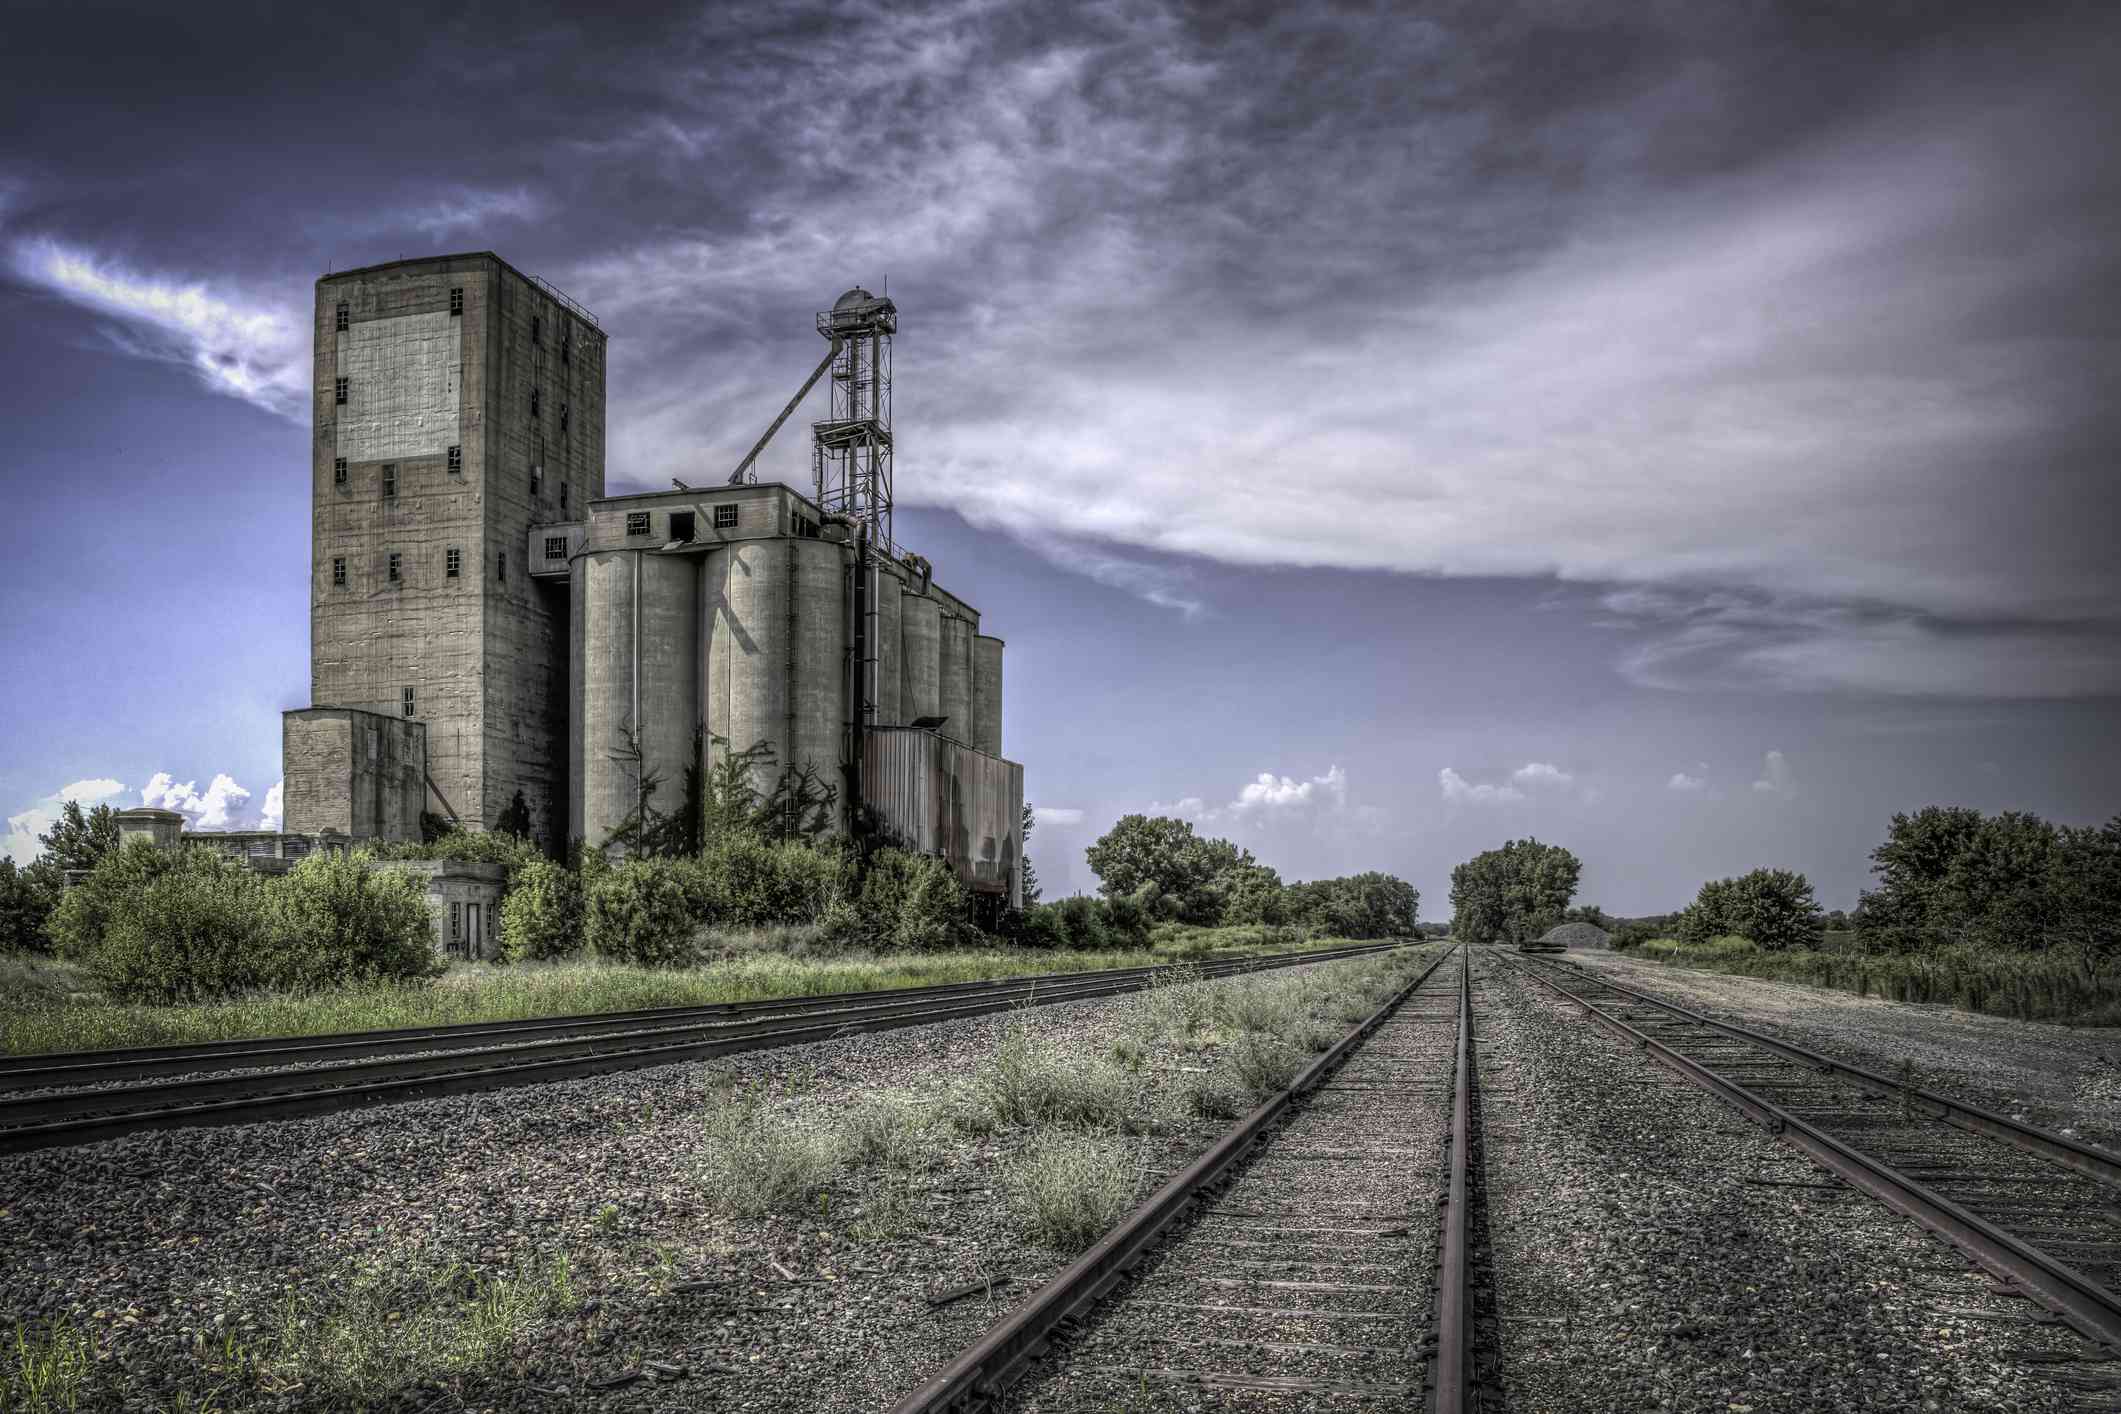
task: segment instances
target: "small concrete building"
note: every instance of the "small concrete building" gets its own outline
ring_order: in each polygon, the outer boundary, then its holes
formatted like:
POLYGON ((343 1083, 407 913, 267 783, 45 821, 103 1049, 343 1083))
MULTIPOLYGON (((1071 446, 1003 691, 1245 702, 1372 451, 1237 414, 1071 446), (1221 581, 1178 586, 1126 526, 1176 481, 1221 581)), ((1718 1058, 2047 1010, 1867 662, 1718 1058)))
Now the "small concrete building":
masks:
POLYGON ((507 872, 501 864, 458 860, 414 861, 379 861, 372 867, 379 872, 395 872, 412 878, 423 887, 432 919, 437 952, 452 959, 490 961, 499 958, 500 906, 507 872))

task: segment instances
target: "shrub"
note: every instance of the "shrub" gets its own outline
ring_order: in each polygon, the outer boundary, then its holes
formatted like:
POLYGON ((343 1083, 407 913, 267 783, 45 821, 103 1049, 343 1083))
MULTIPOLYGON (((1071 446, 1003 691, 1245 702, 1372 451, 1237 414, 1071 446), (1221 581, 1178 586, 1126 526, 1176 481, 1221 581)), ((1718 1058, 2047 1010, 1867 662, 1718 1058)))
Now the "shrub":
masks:
POLYGON ((552 959, 571 955, 582 946, 583 914, 582 884, 574 873, 549 861, 537 860, 520 870, 502 905, 501 943, 504 956, 511 962, 552 959))
POLYGON ((403 877, 371 873, 367 854, 312 854, 281 879, 266 879, 217 851, 193 847, 165 853, 143 843, 109 855, 63 902, 56 921, 68 953, 117 1001, 167 1002, 209 999, 254 988, 302 991, 341 983, 398 980, 425 976, 434 968, 430 915, 418 886, 403 877))
POLYGON ((599 957, 647 966, 681 965, 691 960, 693 932, 705 921, 707 891, 698 866, 692 862, 663 859, 632 859, 597 873, 587 885, 584 901, 584 937, 590 952, 599 957))
POLYGON ((276 988, 302 990, 338 983, 408 980, 440 971, 434 954, 432 921, 422 887, 404 874, 371 871, 368 853, 330 851, 310 855, 264 889, 264 926, 273 957, 262 983, 276 988))
POLYGON ((971 920, 970 899, 948 863, 941 858, 884 848, 873 854, 856 908, 861 933, 877 946, 906 951, 938 951, 978 941, 971 920))
POLYGON ((1809 881, 1802 874, 1779 869, 1756 869, 1741 877, 1705 882, 1696 899, 1679 917, 1678 934, 1682 941, 1697 944, 1722 935, 1740 935, 1771 951, 1816 945, 1823 923, 1809 881))
POLYGON ((46 951, 50 946, 46 926, 53 902, 33 870, 19 870, 12 858, 0 857, 0 953, 46 951))
POLYGON ((830 904, 844 896, 851 864, 839 850, 796 842, 771 843, 747 833, 733 832, 719 835, 700 857, 712 922, 726 926, 759 927, 818 923, 830 904))

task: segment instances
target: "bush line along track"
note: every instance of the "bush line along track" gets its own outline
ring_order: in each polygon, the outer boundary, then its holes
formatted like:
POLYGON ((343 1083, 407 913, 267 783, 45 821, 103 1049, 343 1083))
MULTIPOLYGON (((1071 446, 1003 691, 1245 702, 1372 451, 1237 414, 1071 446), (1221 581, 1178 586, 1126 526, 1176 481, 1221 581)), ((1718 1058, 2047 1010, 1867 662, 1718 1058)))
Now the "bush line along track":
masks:
MULTIPOLYGON (((689 1008, 277 1040, 11 1058, 0 1070, 0 1086, 17 1090, 85 1084, 130 1074, 184 1074, 252 1066, 294 1066, 238 1075, 35 1094, 0 1100, 0 1154, 80 1144, 148 1130, 251 1122, 313 1115, 440 1095, 490 1090, 825 1040, 848 1035, 973 1017, 1026 1005, 1049 1005, 1137 991, 1173 974, 1165 967, 1145 967, 689 1008), (304 1062, 392 1053, 426 1053, 316 1068, 304 1062)), ((1199 964, 1200 976, 1214 979, 1367 955, 1406 945, 1385 943, 1199 964)))
POLYGON ((2111 1356, 2121 1353, 2121 1299, 2114 1284, 2121 1273, 2121 1156, 1742 1027, 1716 1020, 1576 967, 1513 958, 1513 968, 1582 1010, 1593 1021, 1736 1108, 1841 1180, 1949 1242, 2015 1294, 2040 1303, 2111 1356))
POLYGON ((1454 1414, 1477 1408, 1471 1216, 1479 1186, 1469 956, 1459 948, 1455 986, 1422 987, 1453 954, 1446 952, 1057 1276, 1040 1287, 891 1411, 897 1414, 993 1409, 1104 1408, 1149 1382, 1390 1407, 1454 1414), (1169 1369, 1169 1354, 1195 1354, 1202 1369, 1169 1369), (1031 1389, 1010 1388, 1049 1354, 1031 1389), (1431 1203, 1423 1175, 1441 1176, 1440 1203, 1431 1203), (1306 1185, 1331 1196, 1292 1203, 1306 1185), (1274 1340, 1263 1339, 1262 1318, 1275 1320, 1274 1340), (1427 1282, 1423 1256, 1435 1263, 1434 1285, 1427 1282), (1406 1122, 1380 1124, 1387 1109, 1406 1122), (1351 1091, 1353 1104, 1325 1092, 1351 1091))

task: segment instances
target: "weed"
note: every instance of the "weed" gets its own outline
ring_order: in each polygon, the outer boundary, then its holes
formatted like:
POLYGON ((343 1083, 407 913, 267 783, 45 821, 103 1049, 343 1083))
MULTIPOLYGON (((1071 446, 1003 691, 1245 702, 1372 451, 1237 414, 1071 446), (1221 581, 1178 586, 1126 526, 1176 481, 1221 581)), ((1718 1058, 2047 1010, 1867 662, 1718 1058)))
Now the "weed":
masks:
POLYGON ((753 1217, 776 1211, 798 1212, 812 1205, 816 1195, 839 1177, 846 1164, 846 1141, 839 1132, 784 1116, 769 1123, 757 1092, 748 1091, 723 1099, 706 1115, 706 1138, 698 1173, 709 1202, 719 1211, 732 1216, 753 1217))
POLYGON ((601 1207, 595 1215, 594 1222, 598 1231, 607 1235, 616 1232, 621 1222, 621 1211, 615 1204, 607 1203, 601 1207))
POLYGON ((845 1112, 840 1123, 850 1163, 875 1164, 908 1171, 927 1168, 934 1156, 929 1141, 934 1121, 927 1111, 902 1095, 879 1095, 863 1100, 845 1112))
POLYGON ((36 1337, 18 1323, 10 1359, 0 1367, 0 1408, 45 1414, 49 1411, 71 1411, 80 1407, 83 1391, 92 1363, 87 1339, 63 1319, 36 1337))
POLYGON ((1275 1038, 1246 1033, 1229 1049, 1226 1062, 1237 1085, 1256 1103, 1286 1089, 1303 1067, 1302 1057, 1293 1047, 1275 1038))
POLYGON ((992 1059, 979 1073, 974 1084, 998 1123, 1004 1127, 1068 1124, 1096 1127, 1121 1127, 1126 1121, 1131 1095, 1126 1077, 1110 1065, 1071 1056, 1037 1036, 1028 1025, 1018 1021, 1008 1025, 992 1059))
POLYGON ((1124 1142, 1108 1138, 1067 1132, 1046 1132, 1034 1137, 1010 1162, 1004 1174, 1004 1187, 1013 1217, 1026 1237, 1069 1255, 1090 1247, 1125 1215, 1132 1201, 1137 1179, 1124 1142))

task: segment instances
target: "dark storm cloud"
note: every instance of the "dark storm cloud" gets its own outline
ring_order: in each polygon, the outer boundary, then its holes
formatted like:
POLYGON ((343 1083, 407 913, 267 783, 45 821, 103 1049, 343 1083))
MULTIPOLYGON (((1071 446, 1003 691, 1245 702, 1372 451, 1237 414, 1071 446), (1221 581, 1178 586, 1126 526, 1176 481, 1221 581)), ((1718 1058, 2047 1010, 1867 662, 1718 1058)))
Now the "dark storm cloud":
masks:
MULTIPOLYGON (((150 354, 194 361, 209 385, 266 403, 305 377, 306 296, 315 272, 434 248, 494 246, 588 302, 613 332, 613 469, 636 486, 731 466, 821 351, 806 317, 850 281, 889 282, 903 309, 901 500, 951 506, 1155 602, 1197 613, 1183 558, 1470 575, 1550 576, 1610 587, 1607 609, 1631 624, 1620 664, 1636 681, 1963 696, 2082 695, 2121 691, 2120 581, 2101 507, 2120 437, 2105 406, 2115 369, 2115 24, 2108 7, 1793 5, 1190 7, 1122 4, 670 8, 587 22, 558 11, 245 13, 201 19, 52 10, 0 110, 28 142, 4 169, 17 274, 96 310, 150 354)), ((765 473, 805 480, 799 436, 785 439, 765 473)))

